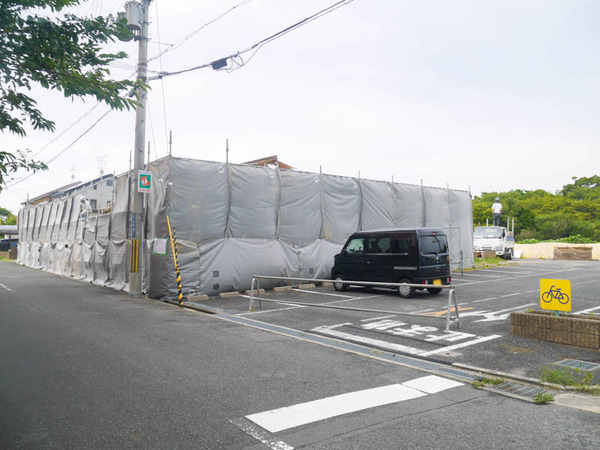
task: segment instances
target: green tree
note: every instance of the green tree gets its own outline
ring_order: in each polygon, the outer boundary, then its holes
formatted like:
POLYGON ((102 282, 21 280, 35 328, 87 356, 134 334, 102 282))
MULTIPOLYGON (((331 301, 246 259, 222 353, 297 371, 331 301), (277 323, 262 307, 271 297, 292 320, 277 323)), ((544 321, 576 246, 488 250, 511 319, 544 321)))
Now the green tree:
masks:
POLYGON ((11 213, 12 212, 4 208, 0 207, 0 224, 7 225, 16 225, 17 221, 17 217, 11 213))
POLYGON ((535 190, 531 191, 517 190, 501 193, 497 192, 483 193, 473 199, 473 214, 474 226, 479 223, 484 224, 486 218, 491 219, 490 207, 495 197, 499 197, 503 206, 503 218, 515 217, 515 232, 517 239, 533 238, 542 240, 547 239, 559 239, 577 235, 596 241, 600 241, 600 176, 594 176, 580 178, 574 177, 572 183, 564 186, 560 191, 554 194, 543 190, 535 190))
MULTIPOLYGON (((1 0, 0 5, 0 131, 13 133, 22 136, 26 135, 26 126, 38 130, 54 131, 56 125, 38 109, 35 100, 28 95, 34 84, 46 89, 59 91, 69 98, 86 98, 90 96, 114 109, 128 109, 136 104, 136 100, 127 96, 128 92, 137 87, 138 83, 130 80, 111 80, 108 66, 111 62, 126 57, 126 53, 104 53, 101 47, 128 32, 124 20, 116 20, 112 16, 106 17, 82 18, 68 13, 58 16, 64 9, 78 5, 86 0, 1 0)), ((25 151, 0 149, 0 191, 5 182, 4 175, 20 168, 34 171, 47 168, 43 163, 31 160, 25 151)))

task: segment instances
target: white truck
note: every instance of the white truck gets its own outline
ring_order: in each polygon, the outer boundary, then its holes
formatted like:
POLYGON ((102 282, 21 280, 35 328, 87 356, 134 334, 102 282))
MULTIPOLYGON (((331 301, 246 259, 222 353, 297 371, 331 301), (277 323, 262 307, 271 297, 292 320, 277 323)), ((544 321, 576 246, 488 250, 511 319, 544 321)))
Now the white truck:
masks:
POLYGON ((512 259, 514 254, 515 242, 513 231, 508 231, 506 227, 494 226, 477 226, 474 230, 474 240, 473 245, 476 256, 483 257, 485 253, 494 253, 495 255, 507 260, 512 259))

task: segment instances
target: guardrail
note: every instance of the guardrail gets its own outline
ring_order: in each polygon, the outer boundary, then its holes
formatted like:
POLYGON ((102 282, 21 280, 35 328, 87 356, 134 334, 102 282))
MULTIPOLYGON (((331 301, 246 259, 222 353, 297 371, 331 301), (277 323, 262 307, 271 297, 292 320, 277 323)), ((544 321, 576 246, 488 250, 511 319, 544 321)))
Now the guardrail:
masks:
MULTIPOLYGON (((316 307, 331 309, 338 309, 364 312, 368 312, 423 317, 446 320, 445 332, 449 332, 450 322, 455 321, 460 329, 459 314, 454 285, 435 285, 435 288, 448 289, 448 311, 445 317, 403 312, 349 307, 345 306, 323 305, 319 305, 310 303, 279 300, 265 299, 260 296, 260 292, 259 279, 265 279, 287 281, 333 283, 335 280, 324 279, 284 277, 276 276, 255 275, 252 280, 250 296, 249 312, 253 312, 253 305, 255 298, 258 300, 259 306, 262 309, 262 301, 303 306, 316 307), (454 316, 451 315, 451 311, 454 305, 454 316), (258 291, 258 296, 254 296, 255 291, 258 291)), ((428 285, 408 283, 374 282, 362 281, 343 280, 343 284, 359 286, 390 287, 395 287, 406 286, 418 288, 429 287, 434 285, 428 285)))

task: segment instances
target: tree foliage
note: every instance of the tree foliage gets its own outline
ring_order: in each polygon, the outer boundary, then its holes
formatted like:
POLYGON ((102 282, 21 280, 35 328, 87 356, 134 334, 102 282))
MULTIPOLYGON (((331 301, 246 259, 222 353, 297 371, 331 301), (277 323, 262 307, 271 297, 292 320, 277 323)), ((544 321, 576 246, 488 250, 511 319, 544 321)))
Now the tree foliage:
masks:
POLYGON ((498 192, 484 193, 480 196, 476 196, 473 201, 473 209, 474 225, 484 225, 487 219, 491 224, 492 215, 491 206, 495 198, 499 197, 503 207, 502 219, 505 226, 507 218, 515 218, 515 231, 517 239, 558 239, 577 235, 600 242, 600 175, 591 177, 573 178, 573 183, 564 186, 561 190, 554 194, 541 190, 526 191, 522 190, 515 190, 507 192, 498 192))
MULTIPOLYGON (((0 131, 25 136, 27 127, 37 130, 53 131, 56 125, 38 109, 36 101, 28 94, 35 85, 46 89, 59 91, 69 98, 83 98, 91 96, 117 110, 128 109, 136 104, 135 98, 128 97, 128 92, 137 87, 136 81, 111 79, 108 66, 111 62, 126 57, 126 53, 104 53, 102 47, 127 32, 124 20, 117 20, 110 16, 86 18, 67 13, 60 15, 64 9, 80 4, 83 0, 1 0, 0 5, 0 131)), ((25 154, 0 148, 0 176, 19 167, 31 170, 45 169, 43 164, 29 160, 25 154)), ((4 179, 0 178, 0 190, 4 179)))
POLYGON ((0 224, 7 225, 16 225, 17 223, 17 218, 16 216, 12 214, 12 212, 7 209, 0 207, 0 224))

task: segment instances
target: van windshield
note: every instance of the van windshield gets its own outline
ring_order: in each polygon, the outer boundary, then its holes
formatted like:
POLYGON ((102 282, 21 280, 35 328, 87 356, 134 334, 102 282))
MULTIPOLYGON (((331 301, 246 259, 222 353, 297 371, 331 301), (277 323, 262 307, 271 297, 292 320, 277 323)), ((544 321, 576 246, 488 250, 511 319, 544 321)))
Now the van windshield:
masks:
POLYGON ((447 237, 444 235, 425 235, 420 237, 421 247, 421 254, 436 254, 448 253, 448 248, 447 237))
POLYGON ((475 227, 474 232, 474 237, 477 238, 489 238, 487 239, 502 238, 502 229, 499 227, 475 227))

